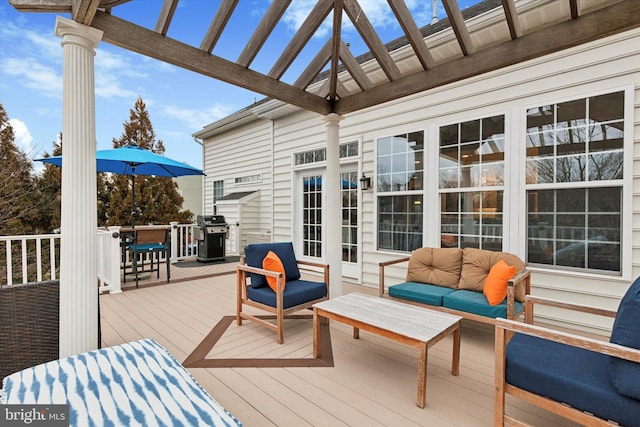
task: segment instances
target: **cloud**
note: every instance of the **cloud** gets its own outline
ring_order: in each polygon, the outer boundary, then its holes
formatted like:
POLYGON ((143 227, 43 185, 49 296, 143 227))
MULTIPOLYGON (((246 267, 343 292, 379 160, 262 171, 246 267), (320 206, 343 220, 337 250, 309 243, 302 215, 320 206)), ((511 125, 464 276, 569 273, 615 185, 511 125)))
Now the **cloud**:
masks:
POLYGON ((163 107, 162 114, 173 119, 181 121, 187 124, 192 129, 200 129, 205 125, 216 121, 231 114, 235 110, 233 106, 221 104, 215 104, 205 109, 187 109, 169 105, 163 107))
POLYGON ((137 92, 126 88, 124 84, 131 84, 139 79, 144 79, 148 78, 148 74, 144 66, 139 66, 140 62, 137 58, 133 58, 134 54, 122 54, 111 51, 105 48, 99 48, 96 50, 95 63, 95 92, 96 96, 108 99, 117 98, 137 98, 137 92))
POLYGON ((5 58, 0 63, 0 73, 17 77, 17 81, 26 87, 42 93, 46 96, 60 98, 62 94, 62 75, 54 68, 44 64, 34 58, 28 57, 23 58, 5 58))
MULTIPOLYGON (((388 0, 367 0, 359 3, 365 15, 374 27, 379 30, 383 28, 399 28, 400 26, 387 1, 388 0)), ((300 0, 292 2, 284 15, 283 20, 288 26, 290 30, 297 31, 309 14, 317 2, 313 0, 300 0)), ((332 21, 332 14, 329 14, 313 37, 324 37, 331 31, 332 21)), ((342 33, 354 33, 356 30, 346 13, 344 13, 342 19, 342 33)), ((412 7, 416 7, 423 4, 417 0, 409 2, 412 7)))
POLYGON ((33 138, 26 124, 18 119, 13 118, 9 119, 9 123, 13 129, 15 138, 15 143, 24 153, 29 154, 33 151, 32 142, 33 142, 33 138))
POLYGON ((37 49, 39 53, 54 61, 62 62, 62 47, 61 45, 62 39, 53 35, 53 30, 48 36, 34 31, 25 31, 21 36, 24 40, 28 41, 31 46, 37 49))

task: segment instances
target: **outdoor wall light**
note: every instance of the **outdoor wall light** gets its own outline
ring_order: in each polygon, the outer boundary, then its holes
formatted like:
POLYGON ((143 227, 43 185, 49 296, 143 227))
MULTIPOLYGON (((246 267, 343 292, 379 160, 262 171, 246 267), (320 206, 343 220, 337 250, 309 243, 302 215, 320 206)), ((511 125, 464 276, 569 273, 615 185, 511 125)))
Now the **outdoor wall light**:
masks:
POLYGON ((364 173, 363 172, 362 176, 359 181, 361 189, 364 191, 368 190, 371 186, 371 179, 370 177, 366 177, 364 173))

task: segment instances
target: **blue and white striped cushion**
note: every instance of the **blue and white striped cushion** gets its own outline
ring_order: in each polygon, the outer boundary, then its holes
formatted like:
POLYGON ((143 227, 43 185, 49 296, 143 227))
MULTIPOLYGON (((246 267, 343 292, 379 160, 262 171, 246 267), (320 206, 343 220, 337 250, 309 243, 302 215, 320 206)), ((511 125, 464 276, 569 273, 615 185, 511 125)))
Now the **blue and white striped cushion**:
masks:
POLYGON ((13 374, 3 380, 3 400, 8 404, 69 404, 70 426, 87 426, 236 426, 241 424, 202 388, 185 368, 164 348, 150 338, 88 352, 39 365, 13 374))

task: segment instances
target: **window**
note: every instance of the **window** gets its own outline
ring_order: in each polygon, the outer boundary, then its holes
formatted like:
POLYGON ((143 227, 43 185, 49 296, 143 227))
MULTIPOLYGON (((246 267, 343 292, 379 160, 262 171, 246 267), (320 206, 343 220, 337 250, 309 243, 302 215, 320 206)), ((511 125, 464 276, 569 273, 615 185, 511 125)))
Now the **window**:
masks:
POLYGON ((624 92, 617 92, 598 96, 532 108, 527 111, 527 176, 527 262, 537 264, 621 273, 622 198, 624 117, 624 92))
MULTIPOLYGON (((326 147, 294 154, 294 159, 295 165, 311 164, 312 163, 322 162, 326 160, 326 147)), ((345 143, 340 145, 339 150, 339 157, 341 158, 357 157, 359 154, 358 141, 345 143)))
POLYGON ((303 255, 310 257, 322 257, 322 175, 303 176, 303 249, 303 255))
POLYGON ((213 214, 216 215, 218 214, 217 209, 217 202, 220 198, 224 196, 224 180, 217 180, 213 182, 213 214))
POLYGON ((424 134, 422 131, 377 139, 377 171, 376 184, 378 195, 378 249, 408 252, 421 247, 423 242, 423 196, 424 134))
POLYGON ((504 133, 505 117, 500 115, 443 126, 439 130, 439 177, 441 220, 441 247, 471 247, 502 251, 503 225, 504 148, 505 144, 505 137, 504 133))
POLYGON ((384 249, 407 252, 422 247, 423 212, 422 205, 423 195, 408 195, 406 196, 387 196, 378 198, 378 245, 379 249, 384 249))
POLYGON ((358 180, 357 171, 349 171, 345 172, 341 172, 342 233, 342 258, 343 262, 358 263, 358 194, 358 180))
POLYGON ((261 174, 252 174, 254 175, 249 175, 237 177, 234 178, 234 183, 237 184, 245 184, 259 182, 262 180, 261 174))

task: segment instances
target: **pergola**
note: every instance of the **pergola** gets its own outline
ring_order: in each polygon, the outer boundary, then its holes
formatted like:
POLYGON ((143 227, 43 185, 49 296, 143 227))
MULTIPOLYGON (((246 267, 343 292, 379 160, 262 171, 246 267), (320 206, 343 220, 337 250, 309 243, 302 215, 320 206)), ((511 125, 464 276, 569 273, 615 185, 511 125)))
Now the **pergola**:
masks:
MULTIPOLYGON (((100 40, 264 95, 323 116, 326 122, 327 162, 327 188, 339 188, 339 123, 343 115, 535 58, 639 27, 640 14, 636 0, 486 0, 461 12, 456 0, 441 0, 448 18, 419 29, 404 0, 387 0, 404 33, 404 37, 384 44, 360 5, 368 0, 318 0, 300 27, 283 49, 268 72, 252 70, 252 63, 293 0, 274 0, 236 59, 226 59, 212 53, 224 31, 239 31, 228 26, 239 0, 222 0, 198 47, 167 37, 179 0, 164 0, 154 29, 117 17, 119 7, 133 0, 8 0, 16 10, 26 12, 71 13, 72 20, 57 17, 56 34, 62 38, 64 60, 63 79, 63 131, 65 138, 62 186, 62 227, 60 287, 60 357, 94 349, 97 341, 96 222, 95 106, 93 56, 100 40), (326 43, 293 82, 284 81, 283 77, 328 16, 332 19, 331 33, 326 43), (491 35, 475 34, 469 24, 471 17, 498 8, 502 9, 502 31, 491 35), (341 37, 342 21, 349 19, 370 50, 368 54, 355 58, 341 37), (435 55, 423 38, 438 31, 453 31, 458 44, 449 49, 447 55, 435 55), (408 46, 412 47, 402 67, 392 58, 391 51, 408 46)), ((341 294, 340 227, 328 227, 334 229, 327 232, 325 260, 331 265, 332 295, 341 294)), ((332 224, 340 219, 340 201, 338 191, 327 193, 327 221, 332 224)))

